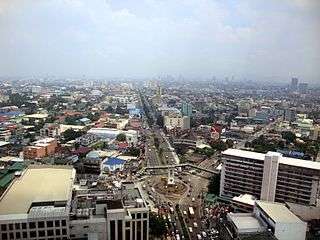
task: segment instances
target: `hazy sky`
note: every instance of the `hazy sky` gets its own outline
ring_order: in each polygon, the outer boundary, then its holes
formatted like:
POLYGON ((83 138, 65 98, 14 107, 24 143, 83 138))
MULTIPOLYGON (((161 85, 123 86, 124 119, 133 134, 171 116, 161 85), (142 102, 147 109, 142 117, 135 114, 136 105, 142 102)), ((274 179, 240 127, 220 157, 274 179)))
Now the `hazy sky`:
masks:
POLYGON ((154 76, 165 74, 191 76, 207 76, 228 77, 258 79, 262 80, 275 79, 286 81, 292 76, 297 76, 301 79, 310 82, 320 82, 320 0, 150 0, 0 0, 0 75, 82 75, 114 77, 131 76, 137 77, 154 76))

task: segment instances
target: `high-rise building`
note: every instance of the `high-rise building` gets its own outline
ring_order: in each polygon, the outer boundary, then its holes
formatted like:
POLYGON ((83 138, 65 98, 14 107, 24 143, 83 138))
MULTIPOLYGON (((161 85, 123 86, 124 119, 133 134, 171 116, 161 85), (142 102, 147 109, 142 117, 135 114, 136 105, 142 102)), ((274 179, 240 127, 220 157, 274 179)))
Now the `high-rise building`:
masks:
POLYGON ((279 153, 270 152, 266 154, 259 153, 234 149, 229 149, 223 152, 222 159, 223 161, 221 173, 221 177, 220 196, 230 198, 244 194, 250 194, 259 199, 268 201, 285 202, 293 202, 308 205, 320 205, 320 162, 313 162, 311 161, 284 157, 279 153))
POLYGON ((298 78, 294 77, 291 79, 291 83, 290 88, 293 92, 294 91, 298 90, 298 78))
POLYGON ((191 117, 192 113, 192 105, 188 103, 183 103, 181 108, 181 112, 183 116, 187 116, 191 117))
POLYGON ((308 83, 300 83, 298 87, 299 92, 302 93, 306 93, 308 89, 308 83))

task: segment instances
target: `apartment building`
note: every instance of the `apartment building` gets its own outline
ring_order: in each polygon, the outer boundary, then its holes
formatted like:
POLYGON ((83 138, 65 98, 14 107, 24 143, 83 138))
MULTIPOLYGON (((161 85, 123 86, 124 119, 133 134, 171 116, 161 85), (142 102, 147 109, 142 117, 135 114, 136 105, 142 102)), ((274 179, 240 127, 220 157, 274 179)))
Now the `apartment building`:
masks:
POLYGON ((138 188, 131 182, 123 182, 120 187, 110 186, 104 190, 84 187, 75 183, 76 176, 75 170, 69 166, 30 165, 22 174, 13 181, 0 198, 0 240, 15 240, 19 239, 30 240, 85 240, 89 239, 102 240, 148 240, 149 218, 149 210, 138 188))
POLYGON ((308 205, 320 206, 320 162, 312 162, 312 161, 283 157, 280 153, 270 152, 265 154, 235 149, 229 149, 223 152, 222 157, 223 164, 222 164, 220 188, 220 196, 230 198, 244 194, 250 194, 259 199, 268 201, 285 202, 293 202, 308 205))
POLYGON ((57 140, 53 138, 46 138, 33 142, 33 145, 25 147, 23 151, 24 158, 27 159, 37 159, 52 155, 53 154, 54 154, 57 147, 57 140))
POLYGON ((60 135, 60 128, 59 124, 48 123, 47 122, 41 130, 40 128, 40 136, 43 137, 49 137, 53 138, 61 136, 60 135))
POLYGON ((190 129, 190 117, 186 116, 174 115, 170 115, 168 116, 164 116, 164 125, 167 129, 180 128, 181 130, 190 129))

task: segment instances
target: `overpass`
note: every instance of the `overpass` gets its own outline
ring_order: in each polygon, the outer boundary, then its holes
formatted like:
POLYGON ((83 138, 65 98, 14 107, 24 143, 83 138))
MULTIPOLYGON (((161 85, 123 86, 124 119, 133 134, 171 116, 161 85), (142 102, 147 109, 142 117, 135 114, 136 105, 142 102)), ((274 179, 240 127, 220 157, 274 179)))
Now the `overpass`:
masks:
POLYGON ((212 170, 205 168, 194 165, 193 164, 185 163, 186 164, 181 164, 167 165, 151 166, 145 167, 141 169, 141 172, 143 172, 147 170, 167 169, 180 167, 183 168, 188 167, 192 168, 206 172, 213 174, 217 174, 220 172, 217 170, 212 170))
POLYGON ((173 140, 173 145, 177 146, 179 145, 195 149, 197 144, 196 145, 196 141, 187 139, 177 139, 173 140))

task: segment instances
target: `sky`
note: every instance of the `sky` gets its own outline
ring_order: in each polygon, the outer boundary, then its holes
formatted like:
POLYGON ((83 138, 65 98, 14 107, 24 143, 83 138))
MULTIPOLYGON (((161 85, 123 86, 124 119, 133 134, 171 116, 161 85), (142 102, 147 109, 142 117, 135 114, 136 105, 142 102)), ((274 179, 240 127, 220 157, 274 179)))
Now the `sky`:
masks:
POLYGON ((0 76, 45 75, 68 76, 78 75, 112 77, 152 77, 166 75, 192 77, 213 77, 221 78, 234 76, 235 79, 248 79, 260 81, 290 81, 291 77, 296 76, 303 81, 313 83, 320 83, 320 0, 164 0, 4 0, 0 0, 0 76))

